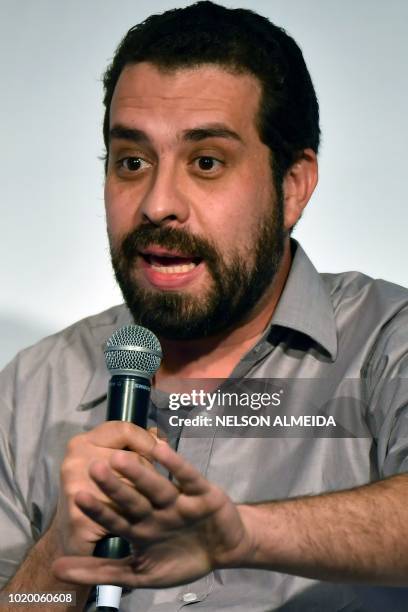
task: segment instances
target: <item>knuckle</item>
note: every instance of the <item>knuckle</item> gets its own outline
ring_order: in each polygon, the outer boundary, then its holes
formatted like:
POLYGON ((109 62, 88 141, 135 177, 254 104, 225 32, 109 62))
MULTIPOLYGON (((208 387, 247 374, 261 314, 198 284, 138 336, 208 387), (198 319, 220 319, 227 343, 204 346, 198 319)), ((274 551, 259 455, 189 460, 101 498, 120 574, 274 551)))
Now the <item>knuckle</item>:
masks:
POLYGON ((60 470, 60 476, 62 481, 65 482, 71 477, 72 473, 75 473, 74 463, 73 461, 69 459, 65 459, 61 465, 60 470))
POLYGON ((137 427, 133 424, 129 422, 121 422, 123 423, 118 423, 122 428, 123 434, 127 437, 134 437, 137 432, 137 427))
POLYGON ((81 465, 80 462, 72 460, 65 460, 60 467, 60 478, 61 486, 66 496, 67 495, 72 495, 85 486, 86 486, 89 481, 85 465, 81 465))
POLYGON ((119 469, 123 469, 127 467, 129 463, 129 453, 125 451, 120 450, 116 450, 112 453, 111 457, 111 461, 114 466, 119 469))
POLYGON ((73 454, 77 452, 78 448, 82 448, 86 439, 86 434, 84 433, 80 433, 70 439, 67 444, 66 449, 66 454, 68 455, 73 454))
POLYGON ((113 436, 119 433, 123 435, 127 435, 134 432, 136 426, 130 422, 124 421, 109 421, 100 425, 97 429, 103 429, 108 433, 112 433, 113 436))
POLYGON ((64 488, 64 492, 65 496, 69 499, 73 499, 76 494, 79 490, 78 486, 76 482, 66 482, 64 488))

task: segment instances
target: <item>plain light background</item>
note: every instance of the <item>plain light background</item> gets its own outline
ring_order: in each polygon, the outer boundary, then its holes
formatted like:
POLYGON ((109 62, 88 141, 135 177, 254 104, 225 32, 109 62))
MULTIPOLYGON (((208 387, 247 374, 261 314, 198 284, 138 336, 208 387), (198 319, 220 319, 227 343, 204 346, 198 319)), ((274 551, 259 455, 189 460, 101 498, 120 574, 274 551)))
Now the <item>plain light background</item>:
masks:
MULTIPOLYGON (((82 318, 122 301, 111 272, 106 235, 103 204, 103 165, 98 158, 103 152, 101 129, 103 113, 101 75, 126 30, 152 13, 190 3, 165 0, 27 0, 23 2, 0 0, 0 53, 1 63, 0 134, 1 235, 0 366, 5 364, 19 349, 82 318)), ((294 234, 320 271, 358 270, 408 286, 406 249, 408 221, 406 196, 408 115, 407 57, 408 53, 408 3, 404 0, 304 0, 224 2, 227 6, 252 8, 284 27, 300 43, 320 101, 322 137, 319 186, 294 234)))

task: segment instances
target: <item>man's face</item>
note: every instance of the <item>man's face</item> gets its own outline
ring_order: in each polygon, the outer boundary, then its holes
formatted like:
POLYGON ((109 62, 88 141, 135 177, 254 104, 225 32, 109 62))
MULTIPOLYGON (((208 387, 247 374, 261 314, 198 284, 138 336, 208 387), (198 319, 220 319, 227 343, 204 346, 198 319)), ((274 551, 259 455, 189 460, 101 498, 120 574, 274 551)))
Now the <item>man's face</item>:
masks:
POLYGON ((105 191, 107 224, 114 270, 126 301, 137 323, 144 325, 163 337, 178 339, 198 338, 216 333, 243 320, 270 288, 282 255, 284 239, 281 202, 277 197, 272 178, 269 149, 260 141, 255 123, 261 91, 258 81, 248 74, 234 74, 214 65, 164 72, 147 62, 125 67, 119 79, 111 103, 109 157, 105 191))

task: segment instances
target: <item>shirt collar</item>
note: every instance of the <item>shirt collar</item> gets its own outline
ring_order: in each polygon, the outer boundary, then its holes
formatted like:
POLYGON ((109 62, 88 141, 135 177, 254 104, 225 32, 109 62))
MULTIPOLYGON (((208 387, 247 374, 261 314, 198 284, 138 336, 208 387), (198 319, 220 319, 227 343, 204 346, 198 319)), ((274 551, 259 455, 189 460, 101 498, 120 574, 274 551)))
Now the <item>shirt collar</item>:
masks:
POLYGON ((308 336, 326 350, 334 361, 337 355, 337 333, 335 317, 331 299, 322 277, 317 271, 299 243, 292 239, 291 242, 292 248, 295 252, 289 274, 283 291, 271 321, 271 326, 281 326, 298 331, 308 336))

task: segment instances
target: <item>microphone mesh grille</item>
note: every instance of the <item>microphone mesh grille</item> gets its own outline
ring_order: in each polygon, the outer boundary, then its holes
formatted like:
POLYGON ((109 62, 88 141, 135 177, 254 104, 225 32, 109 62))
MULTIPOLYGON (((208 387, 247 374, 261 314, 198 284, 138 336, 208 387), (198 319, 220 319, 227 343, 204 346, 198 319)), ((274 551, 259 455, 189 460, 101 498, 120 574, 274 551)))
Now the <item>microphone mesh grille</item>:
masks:
POLYGON ((106 364, 109 371, 128 371, 130 374, 135 371, 140 374, 150 378, 155 374, 160 365, 162 355, 160 342, 154 334, 149 330, 143 327, 135 325, 127 325, 116 330, 108 340, 106 344, 105 353, 106 364))

